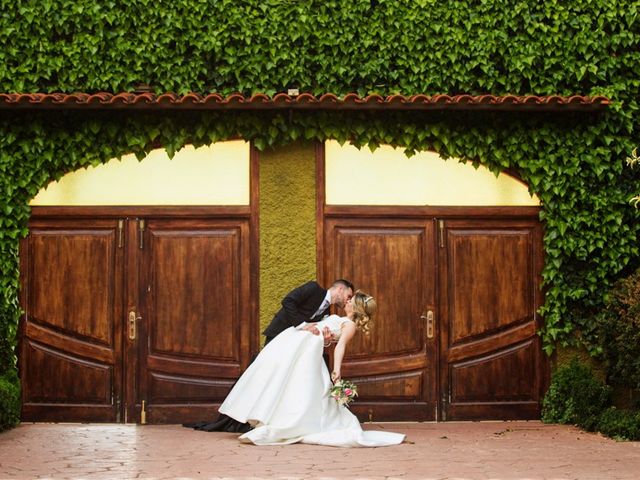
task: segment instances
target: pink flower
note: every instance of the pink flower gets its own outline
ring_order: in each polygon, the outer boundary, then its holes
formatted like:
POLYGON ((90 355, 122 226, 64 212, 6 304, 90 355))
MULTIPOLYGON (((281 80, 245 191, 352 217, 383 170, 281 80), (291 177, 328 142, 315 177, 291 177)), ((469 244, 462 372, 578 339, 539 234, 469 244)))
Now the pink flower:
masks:
POLYGON ((351 382, 343 380, 340 380, 334 384, 329 393, 336 401, 339 405, 344 406, 348 406, 358 394, 357 392, 356 385, 351 382))

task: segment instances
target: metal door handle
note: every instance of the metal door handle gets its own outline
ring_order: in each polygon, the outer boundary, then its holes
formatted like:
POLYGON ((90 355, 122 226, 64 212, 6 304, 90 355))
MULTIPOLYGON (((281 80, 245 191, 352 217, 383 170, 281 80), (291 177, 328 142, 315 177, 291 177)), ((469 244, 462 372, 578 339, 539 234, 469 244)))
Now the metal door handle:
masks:
POLYGON ((434 336, 434 314, 432 310, 428 310, 425 315, 421 315, 420 319, 426 320, 426 337, 431 340, 434 336))
POLYGON ((137 321, 142 319, 140 316, 136 316, 136 312, 133 310, 131 310, 128 315, 128 336, 130 340, 135 340, 137 337, 137 321))

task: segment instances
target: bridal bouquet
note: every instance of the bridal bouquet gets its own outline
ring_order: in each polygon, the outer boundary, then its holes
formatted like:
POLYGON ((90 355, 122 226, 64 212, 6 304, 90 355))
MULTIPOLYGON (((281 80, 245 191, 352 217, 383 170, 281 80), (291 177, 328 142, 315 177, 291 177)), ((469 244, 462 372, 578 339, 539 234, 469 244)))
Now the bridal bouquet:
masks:
POLYGON ((347 405, 352 402, 357 395, 357 388, 355 384, 349 381, 341 379, 333 385, 333 386, 330 390, 330 394, 332 398, 334 398, 339 405, 347 405))

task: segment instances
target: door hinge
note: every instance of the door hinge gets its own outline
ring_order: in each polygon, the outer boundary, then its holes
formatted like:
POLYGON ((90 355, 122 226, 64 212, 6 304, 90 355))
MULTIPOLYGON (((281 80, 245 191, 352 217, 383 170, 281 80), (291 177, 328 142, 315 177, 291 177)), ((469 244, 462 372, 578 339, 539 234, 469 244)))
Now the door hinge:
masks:
POLYGON ((144 238, 145 224, 145 220, 143 219, 138 219, 139 239, 139 249, 143 249, 144 247, 144 238))
MULTIPOLYGON (((121 421, 121 402, 119 396, 116 396, 115 406, 116 408, 116 423, 120 423, 121 421)), ((113 398, 112 400, 112 405, 113 403, 113 398)))
POLYGON ((440 220, 438 221, 439 229, 439 246, 440 248, 444 248, 444 220, 440 220))
POLYGON ((119 219, 118 222, 118 248, 122 248, 123 247, 123 243, 124 223, 124 219, 119 219))
POLYGON ((445 421, 447 420, 447 394, 443 393, 441 397, 442 420, 445 421))
POLYGON ((141 407, 140 422, 142 425, 146 424, 146 403, 143 399, 142 402, 141 407))

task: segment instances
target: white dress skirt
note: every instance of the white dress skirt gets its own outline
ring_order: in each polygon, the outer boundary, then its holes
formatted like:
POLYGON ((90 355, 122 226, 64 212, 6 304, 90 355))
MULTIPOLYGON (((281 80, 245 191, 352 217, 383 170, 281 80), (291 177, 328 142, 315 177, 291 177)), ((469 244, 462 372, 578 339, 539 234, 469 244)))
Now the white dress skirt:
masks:
MULTIPOLYGON (((402 443, 406 435, 391 432, 373 431, 363 431, 359 422, 347 407, 339 405, 329 394, 332 383, 322 356, 323 350, 323 337, 300 329, 304 324, 296 328, 291 327, 278 335, 264 347, 258 356, 239 379, 218 411, 240 422, 249 422, 255 428, 239 437, 241 441, 258 445, 279 445, 295 443, 304 443, 343 447, 374 447, 394 445, 402 443)), ((352 321, 347 318, 331 315, 316 323, 321 332, 326 325, 336 335, 340 334, 342 323, 352 321)))

